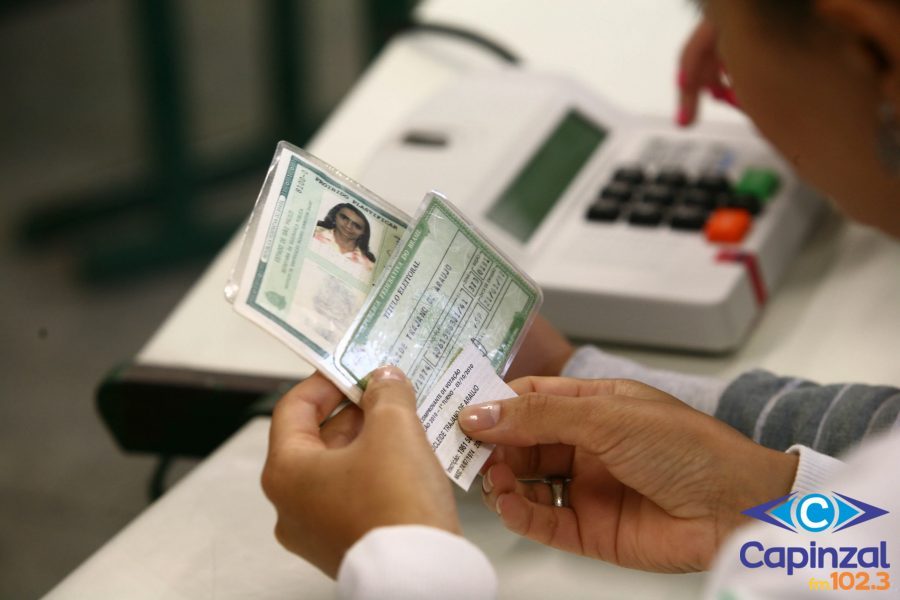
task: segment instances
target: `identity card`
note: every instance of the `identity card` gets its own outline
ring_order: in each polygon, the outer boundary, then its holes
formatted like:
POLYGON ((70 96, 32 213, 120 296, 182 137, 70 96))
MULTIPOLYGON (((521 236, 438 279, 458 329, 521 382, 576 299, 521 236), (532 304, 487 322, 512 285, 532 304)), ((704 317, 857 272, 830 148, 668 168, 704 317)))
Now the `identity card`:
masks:
POLYGON ((373 193, 308 153, 283 142, 278 147, 261 193, 246 228, 241 254, 225 293, 236 311, 261 326, 316 366, 346 393, 351 393, 354 382, 343 380, 334 367, 333 352, 357 315, 406 228, 408 216, 373 193))

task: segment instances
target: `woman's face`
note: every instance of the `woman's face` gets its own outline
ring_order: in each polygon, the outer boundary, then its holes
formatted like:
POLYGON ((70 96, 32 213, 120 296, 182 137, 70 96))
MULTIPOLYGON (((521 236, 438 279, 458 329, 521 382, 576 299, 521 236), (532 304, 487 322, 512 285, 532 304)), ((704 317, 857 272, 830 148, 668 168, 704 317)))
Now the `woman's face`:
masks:
POLYGON ((793 165, 800 176, 833 198, 848 215, 862 222, 879 227, 900 237, 900 179, 887 173, 878 158, 876 147, 878 106, 882 100, 877 79, 851 51, 857 40, 816 18, 814 22, 797 25, 776 22, 777 17, 760 8, 755 0, 709 0, 706 13, 718 30, 719 51, 743 109, 762 133, 793 165))
POLYGON ((336 215, 336 227, 341 236, 349 241, 356 242, 361 236, 365 232, 366 224, 363 218, 352 210, 347 208, 341 208, 336 215))

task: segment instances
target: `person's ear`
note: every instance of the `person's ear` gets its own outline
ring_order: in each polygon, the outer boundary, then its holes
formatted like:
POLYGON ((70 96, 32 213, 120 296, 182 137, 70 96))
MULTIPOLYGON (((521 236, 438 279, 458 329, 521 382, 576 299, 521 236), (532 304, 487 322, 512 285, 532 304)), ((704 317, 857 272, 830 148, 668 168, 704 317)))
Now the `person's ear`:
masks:
POLYGON ((894 0, 816 0, 814 4, 817 16, 833 27, 850 35, 855 40, 852 49, 856 65, 870 72, 875 78, 882 100, 890 102, 900 115, 900 4, 894 0))

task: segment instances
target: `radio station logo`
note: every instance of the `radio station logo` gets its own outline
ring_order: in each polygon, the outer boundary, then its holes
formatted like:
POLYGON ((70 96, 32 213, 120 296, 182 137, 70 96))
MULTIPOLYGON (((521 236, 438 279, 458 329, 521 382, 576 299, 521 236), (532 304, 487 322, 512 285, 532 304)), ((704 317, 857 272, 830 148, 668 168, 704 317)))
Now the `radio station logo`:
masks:
POLYGON ((886 515, 889 511, 839 493, 790 494, 746 510, 742 514, 796 534, 803 534, 797 544, 781 545, 767 545, 759 540, 747 540, 739 550, 740 564, 749 569, 782 570, 788 577, 804 570, 811 575, 807 582, 809 590, 829 590, 884 591, 892 589, 888 541, 876 538, 859 545, 859 535, 854 538, 855 544, 841 543, 839 532, 886 515), (807 534, 828 534, 817 540, 810 540, 807 534), (831 534, 838 534, 833 540, 835 545, 829 544, 831 534))
POLYGON ((800 496, 794 493, 748 509, 741 513, 750 517, 795 533, 803 532, 814 533, 835 533, 885 515, 888 511, 844 495, 833 492, 831 494, 813 493, 800 496))

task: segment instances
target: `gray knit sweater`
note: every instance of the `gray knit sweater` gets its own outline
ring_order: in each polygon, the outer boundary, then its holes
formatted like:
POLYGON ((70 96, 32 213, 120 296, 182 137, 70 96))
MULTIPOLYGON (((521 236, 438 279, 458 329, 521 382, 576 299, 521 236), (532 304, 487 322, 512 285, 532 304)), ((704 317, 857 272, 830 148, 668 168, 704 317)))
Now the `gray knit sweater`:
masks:
POLYGON ((696 376, 649 368, 632 361, 606 353, 587 345, 576 352, 563 371, 564 376, 583 378, 625 378, 641 381, 671 394, 697 409, 717 417, 762 445, 782 451, 798 443, 827 455, 836 456, 870 436, 900 426, 900 388, 854 384, 819 385, 801 379, 777 376, 764 371, 751 371, 730 382, 708 377, 696 376))

